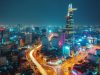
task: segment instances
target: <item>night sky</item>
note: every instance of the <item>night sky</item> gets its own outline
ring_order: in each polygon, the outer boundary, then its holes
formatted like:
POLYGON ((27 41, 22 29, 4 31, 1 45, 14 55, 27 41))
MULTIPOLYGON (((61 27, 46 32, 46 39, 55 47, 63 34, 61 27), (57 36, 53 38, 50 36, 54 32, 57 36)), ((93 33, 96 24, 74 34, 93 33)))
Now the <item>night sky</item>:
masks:
POLYGON ((72 2, 74 7, 78 8, 78 10, 74 13, 75 23, 75 24, 84 25, 84 24, 89 25, 100 24, 100 0, 0 0, 0 24, 28 24, 45 25, 65 25, 65 17, 67 13, 68 3, 71 2, 72 2))

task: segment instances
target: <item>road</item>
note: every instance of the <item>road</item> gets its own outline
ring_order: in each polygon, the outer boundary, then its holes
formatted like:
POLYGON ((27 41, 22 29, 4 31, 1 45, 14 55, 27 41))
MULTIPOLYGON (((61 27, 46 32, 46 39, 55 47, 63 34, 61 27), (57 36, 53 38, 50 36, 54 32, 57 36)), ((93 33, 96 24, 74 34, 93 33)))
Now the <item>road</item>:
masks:
POLYGON ((40 54, 38 54, 38 50, 40 50, 42 45, 40 43, 37 47, 36 45, 36 48, 35 48, 28 53, 29 55, 29 61, 30 59, 32 63, 36 65, 37 68, 42 75, 70 75, 71 70, 72 70, 74 65, 76 64, 80 64, 79 63, 78 61, 86 59, 85 58, 88 54, 88 53, 96 51, 94 50, 99 48, 100 50, 100 46, 93 46, 93 48, 86 51, 84 51, 73 57, 65 60, 64 62, 58 65, 49 65, 46 61, 44 64, 44 61, 43 63, 44 59, 40 58, 40 54))
MULTIPOLYGON (((37 67, 39 71, 42 75, 48 75, 44 68, 41 66, 33 55, 33 54, 35 50, 33 50, 35 49, 31 50, 29 54, 30 58, 32 61, 37 67)), ((35 48, 37 49, 41 48, 42 45, 40 43, 40 45, 35 48)))

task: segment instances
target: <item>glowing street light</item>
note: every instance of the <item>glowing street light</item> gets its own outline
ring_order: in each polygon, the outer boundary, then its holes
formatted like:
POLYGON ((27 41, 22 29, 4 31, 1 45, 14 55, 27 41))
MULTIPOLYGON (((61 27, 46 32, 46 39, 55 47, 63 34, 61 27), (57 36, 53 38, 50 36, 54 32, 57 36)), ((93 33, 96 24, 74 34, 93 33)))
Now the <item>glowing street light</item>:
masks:
POLYGON ((51 30, 47 31, 50 33, 53 31, 51 30))
POLYGON ((83 39, 79 39, 79 42, 83 41, 81 40, 83 39))

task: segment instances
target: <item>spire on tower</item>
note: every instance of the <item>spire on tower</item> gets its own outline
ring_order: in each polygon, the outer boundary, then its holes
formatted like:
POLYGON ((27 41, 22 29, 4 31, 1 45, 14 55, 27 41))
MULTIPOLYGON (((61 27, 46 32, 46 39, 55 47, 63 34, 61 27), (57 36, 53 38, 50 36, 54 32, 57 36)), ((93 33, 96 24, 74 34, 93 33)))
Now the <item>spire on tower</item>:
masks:
POLYGON ((73 8, 72 3, 69 3, 68 8, 68 10, 66 18, 66 32, 68 36, 67 37, 68 40, 72 40, 70 39, 72 38, 74 33, 75 33, 73 23, 74 23, 73 14, 74 16, 73 12, 77 10, 77 8, 73 8))
POLYGON ((71 2, 68 7, 68 14, 71 12, 73 12, 77 10, 77 8, 73 8, 72 5, 72 4, 71 2))

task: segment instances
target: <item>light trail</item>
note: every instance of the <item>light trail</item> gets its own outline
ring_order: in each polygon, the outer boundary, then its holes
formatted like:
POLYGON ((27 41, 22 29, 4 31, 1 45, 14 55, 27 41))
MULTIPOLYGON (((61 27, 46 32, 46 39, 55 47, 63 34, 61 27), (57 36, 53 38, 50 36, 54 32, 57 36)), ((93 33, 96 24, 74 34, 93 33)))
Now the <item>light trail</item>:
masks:
POLYGON ((48 40, 51 41, 53 37, 57 36, 58 38, 58 34, 56 33, 52 33, 48 36, 48 40))
POLYGON ((54 35, 53 33, 48 36, 48 40, 51 41, 54 35))
POLYGON ((53 73, 52 71, 52 74, 54 75, 57 75, 56 69, 52 66, 46 64, 43 66, 50 68, 54 71, 54 74, 53 73))
MULTIPOLYGON (((82 64, 77 61, 84 60, 87 55, 88 57, 88 53, 90 53, 91 49, 88 49, 90 50, 80 52, 77 56, 75 56, 70 59, 65 60, 62 64, 56 65, 53 66, 52 64, 52 66, 46 63, 43 64, 42 62, 40 63, 39 64, 40 60, 36 58, 38 58, 39 57, 34 55, 37 55, 37 51, 40 50, 41 46, 42 47, 42 44, 40 44, 33 49, 33 50, 28 53, 29 54, 29 58, 27 59, 31 60, 32 63, 36 65, 37 68, 42 75, 52 75, 50 74, 55 75, 70 75, 70 72, 73 68, 74 64, 82 64), (68 70, 68 68, 71 68, 71 70, 68 70)), ((94 46, 95 49, 94 50, 98 48, 100 48, 100 46, 94 46)), ((35 68, 31 65, 30 65, 33 70, 35 68)))
MULTIPOLYGON (((33 54, 35 50, 34 48, 29 54, 30 57, 33 63, 35 64, 42 75, 48 75, 44 68, 40 65, 33 55, 33 54)), ((36 49, 40 48, 42 45, 41 44, 37 47, 36 48, 36 49)))
MULTIPOLYGON (((87 56, 88 52, 83 52, 77 56, 76 56, 70 59, 68 59, 60 65, 57 65, 57 66, 50 66, 50 65, 44 64, 44 65, 41 65, 38 63, 38 60, 36 60, 37 57, 34 57, 34 55, 33 54, 35 53, 35 51, 40 49, 42 45, 41 44, 36 47, 35 49, 34 49, 29 54, 31 60, 32 60, 32 63, 34 63, 37 66, 37 68, 42 75, 50 75, 50 74, 53 74, 53 75, 71 75, 69 74, 70 71, 67 70, 69 66, 70 68, 73 68, 74 64, 78 64, 78 62, 79 60, 84 60, 84 58, 87 56), (47 69, 51 68, 52 69, 51 72, 48 73, 48 70, 47 69), (59 71, 58 71, 58 66, 60 66, 59 71), (47 66, 46 70, 43 68, 47 66), (62 72, 60 70, 62 70, 62 72), (64 74, 62 74, 63 72, 64 74), (45 66, 43 67, 43 66, 45 66), (60 68, 62 68, 60 69, 60 68), (49 73, 51 73, 49 74, 49 73)), ((32 67, 32 66, 31 66, 32 67)))

